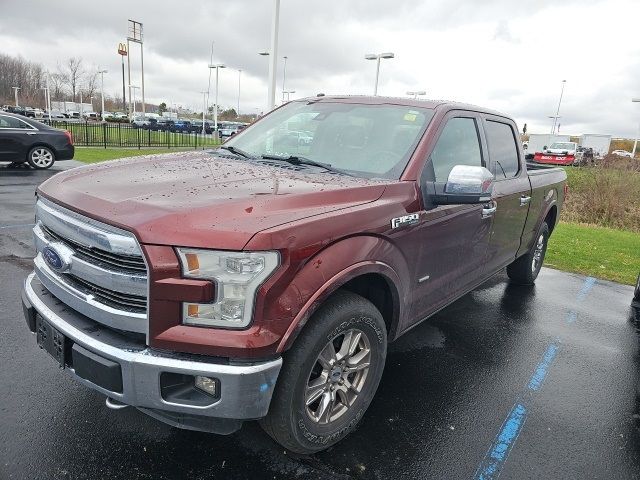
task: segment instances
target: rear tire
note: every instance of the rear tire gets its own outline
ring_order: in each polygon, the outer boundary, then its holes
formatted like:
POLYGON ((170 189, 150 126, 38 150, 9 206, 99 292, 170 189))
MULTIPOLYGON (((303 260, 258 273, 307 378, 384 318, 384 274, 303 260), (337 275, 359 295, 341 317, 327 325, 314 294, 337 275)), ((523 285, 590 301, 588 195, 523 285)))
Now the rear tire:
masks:
POLYGON ((31 167, 35 169, 47 169, 51 167, 55 162, 55 154, 50 148, 42 146, 36 146, 29 151, 27 158, 27 160, 31 167))
POLYGON ((550 232, 548 225, 545 220, 542 224, 531 249, 528 253, 517 259, 507 267, 507 274, 513 283, 524 285, 533 285, 543 264, 550 232))
POLYGON ((373 304, 359 295, 348 292, 339 292, 333 296, 313 315, 293 346, 284 356, 284 363, 280 373, 268 415, 260 421, 261 426, 274 440, 287 449, 300 454, 309 454, 323 450, 336 443, 354 430, 367 409, 377 389, 385 364, 387 341, 386 327, 381 314, 373 304))

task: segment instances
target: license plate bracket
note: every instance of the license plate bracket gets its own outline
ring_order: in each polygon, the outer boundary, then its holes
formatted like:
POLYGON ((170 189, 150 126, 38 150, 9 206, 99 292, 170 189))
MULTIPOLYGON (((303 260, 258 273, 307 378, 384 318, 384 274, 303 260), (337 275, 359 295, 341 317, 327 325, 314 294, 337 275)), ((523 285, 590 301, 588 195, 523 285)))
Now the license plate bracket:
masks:
POLYGON ((60 367, 64 369, 65 367, 67 340, 65 336, 58 331, 40 315, 36 315, 36 333, 38 346, 43 349, 53 357, 58 363, 60 367))

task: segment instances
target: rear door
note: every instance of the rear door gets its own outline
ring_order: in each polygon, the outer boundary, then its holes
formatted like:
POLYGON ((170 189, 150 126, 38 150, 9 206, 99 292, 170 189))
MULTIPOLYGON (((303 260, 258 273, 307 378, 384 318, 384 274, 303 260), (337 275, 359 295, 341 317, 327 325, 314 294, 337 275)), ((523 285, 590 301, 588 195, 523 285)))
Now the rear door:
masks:
POLYGON ((493 192, 493 199, 497 205, 497 209, 494 215, 490 240, 487 252, 485 272, 489 275, 496 272, 513 261, 520 246, 522 234, 527 217, 531 200, 531 185, 520 155, 518 144, 519 135, 513 122, 503 117, 485 115, 482 123, 484 129, 489 156, 489 168, 495 177, 493 192))

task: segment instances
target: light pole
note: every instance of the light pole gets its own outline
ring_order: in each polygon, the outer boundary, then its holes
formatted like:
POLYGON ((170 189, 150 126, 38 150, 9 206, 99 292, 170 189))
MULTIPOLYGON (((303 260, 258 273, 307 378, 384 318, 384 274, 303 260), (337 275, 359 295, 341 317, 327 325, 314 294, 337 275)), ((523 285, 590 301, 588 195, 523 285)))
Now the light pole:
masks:
POLYGON ((268 104, 269 110, 273 110, 275 106, 276 78, 277 66, 277 60, 278 38, 279 20, 280 0, 274 0, 274 7, 272 20, 271 43, 270 55, 271 54, 269 69, 269 89, 268 104))
MULTIPOLYGON (((638 136, 640 136, 640 126, 639 124, 639 129, 637 133, 636 132, 636 137, 634 143, 632 154, 632 159, 634 159, 636 153, 638 141, 638 136)), ((640 102, 640 98, 632 98, 632 102, 640 102)))
POLYGON ((15 87, 15 86, 11 88, 14 90, 15 104, 15 106, 18 107, 18 91, 22 89, 19 87, 15 87))
POLYGON ((202 123, 203 121, 202 128, 202 133, 203 137, 206 133, 205 124, 205 114, 207 106, 207 99, 208 91, 202 91, 203 97, 203 104, 202 123))
POLYGON ((236 112, 238 117, 240 117, 240 102, 241 82, 241 75, 242 71, 240 68, 238 71, 238 93, 237 104, 237 108, 236 112))
POLYGON ((557 120, 560 118, 559 113, 562 100, 563 96, 563 93, 566 82, 566 80, 562 80, 561 92, 557 109, 556 114, 554 117, 550 117, 550 118, 554 118, 553 126, 552 127, 551 134, 554 134, 556 129, 557 120))
POLYGON ((284 61, 283 73, 282 92, 282 101, 284 104, 285 98, 285 91, 286 71, 287 61, 288 57, 286 56, 283 57, 284 61))
POLYGON ((216 72, 215 83, 215 95, 214 116, 214 120, 215 138, 219 140, 218 125, 218 103, 219 81, 219 69, 227 67, 223 64, 210 64, 208 68, 215 68, 216 72))
POLYGON ((365 55, 365 59, 370 60, 377 60, 376 71, 375 83, 374 90, 374 96, 377 96, 378 83, 379 79, 380 61, 382 59, 390 59, 394 58, 394 53, 390 52, 384 52, 386 53, 374 54, 369 54, 365 55))
POLYGON ((426 91, 406 91, 407 95, 412 96, 413 96, 414 99, 417 99, 417 96, 422 96, 426 95, 426 91))
POLYGON ((50 96, 49 77, 49 73, 47 70, 45 78, 46 80, 46 86, 42 88, 45 92, 45 99, 46 107, 48 114, 49 123, 51 123, 51 107, 50 96))
POLYGON ((99 70, 98 72, 101 76, 101 116, 102 122, 105 122, 104 113, 105 108, 104 103, 104 73, 107 73, 107 70, 99 70))
POLYGON ((121 57, 122 71, 122 101, 123 101, 122 105, 123 113, 126 109, 126 105, 125 82, 124 56, 128 56, 128 52, 127 47, 124 43, 120 43, 118 47, 118 53, 121 57))

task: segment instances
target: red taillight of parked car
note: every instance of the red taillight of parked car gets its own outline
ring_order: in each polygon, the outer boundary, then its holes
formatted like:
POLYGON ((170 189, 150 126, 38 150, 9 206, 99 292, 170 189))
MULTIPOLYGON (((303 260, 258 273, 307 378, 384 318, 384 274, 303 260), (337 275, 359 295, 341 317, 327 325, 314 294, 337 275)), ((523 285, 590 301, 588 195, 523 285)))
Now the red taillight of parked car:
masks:
POLYGON ((73 145, 73 138, 71 132, 67 131, 64 132, 68 139, 70 145, 73 145))

